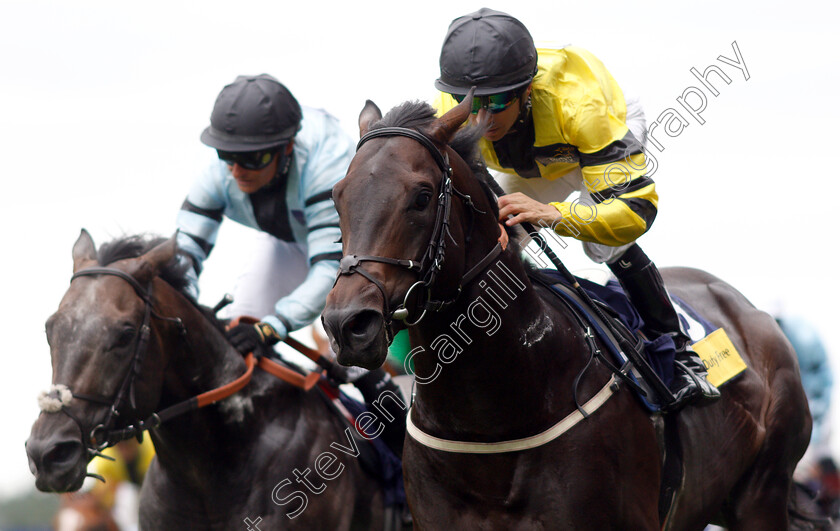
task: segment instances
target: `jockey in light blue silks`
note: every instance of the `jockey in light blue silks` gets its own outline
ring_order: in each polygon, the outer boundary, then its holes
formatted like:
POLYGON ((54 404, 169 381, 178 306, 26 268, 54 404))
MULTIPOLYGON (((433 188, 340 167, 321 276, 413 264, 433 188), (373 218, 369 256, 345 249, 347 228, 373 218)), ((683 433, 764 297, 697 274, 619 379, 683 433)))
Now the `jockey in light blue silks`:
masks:
MULTIPOLYGON (((256 76, 240 76, 220 92, 214 107, 209 125, 201 136, 202 142, 217 150, 219 158, 202 172, 191 188, 177 218, 179 247, 191 257, 192 294, 197 298, 199 277, 205 260, 213 249, 221 222, 226 217, 261 232, 258 245, 236 286, 229 316, 249 315, 261 318, 257 324, 240 324, 228 331, 228 339, 243 354, 264 346, 271 346, 286 338, 288 334, 309 324, 319 316, 336 277, 341 253, 338 216, 332 201, 332 186, 345 175, 354 151, 354 143, 340 127, 338 121, 325 111, 302 107, 284 85, 268 74, 256 76)), ((384 371, 346 371, 337 366, 332 378, 354 383, 369 404, 386 388, 400 396, 399 389, 384 371)), ((394 421, 387 424, 382 440, 401 456, 405 412, 392 405, 394 421)))

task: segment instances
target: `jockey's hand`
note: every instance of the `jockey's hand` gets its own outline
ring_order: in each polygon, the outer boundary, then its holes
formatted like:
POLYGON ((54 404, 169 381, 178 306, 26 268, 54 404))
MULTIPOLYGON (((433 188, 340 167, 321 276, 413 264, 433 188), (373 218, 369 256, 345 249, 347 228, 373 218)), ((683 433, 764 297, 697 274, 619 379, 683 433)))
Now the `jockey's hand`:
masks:
POLYGON ((264 322, 258 322, 255 324, 240 324, 232 328, 226 332, 227 339, 241 354, 246 355, 252 352, 257 356, 261 355, 262 351, 267 347, 273 346, 281 340, 280 336, 272 326, 264 322))
POLYGON ((554 207, 537 201, 519 192, 501 196, 498 201, 499 211, 499 220, 509 226, 513 226, 523 222, 529 222, 538 227, 543 226, 551 227, 561 216, 560 212, 554 207), (508 216, 513 216, 509 219, 508 220, 508 216))

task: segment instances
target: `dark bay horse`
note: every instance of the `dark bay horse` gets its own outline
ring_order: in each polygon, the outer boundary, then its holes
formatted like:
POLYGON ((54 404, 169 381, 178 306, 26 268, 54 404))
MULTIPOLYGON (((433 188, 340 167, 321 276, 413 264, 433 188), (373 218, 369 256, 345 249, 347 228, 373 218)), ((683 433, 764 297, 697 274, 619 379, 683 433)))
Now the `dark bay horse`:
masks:
MULTIPOLYGON (((52 390, 46 397, 25 447, 39 490, 63 492, 79 489, 86 475, 86 466, 97 448, 132 421, 149 418, 155 412, 231 382, 246 373, 246 362, 225 340, 220 323, 181 292, 184 269, 177 266, 175 239, 151 241, 134 237, 113 242, 97 251, 85 230, 73 247, 74 277, 55 314, 48 319, 46 327, 53 367, 52 390)), ((224 400, 174 418, 150 430, 157 456, 146 474, 140 497, 140 523, 143 530, 322 529, 383 529, 383 502, 378 481, 360 469, 357 443, 347 438, 351 433, 327 408, 315 390, 305 392, 257 369, 245 389, 224 400)))
POLYGON ((749 369, 722 389, 723 399, 709 407, 683 409, 676 418, 685 474, 669 516, 660 520, 658 508, 662 468, 657 429, 626 385, 610 386, 614 374, 592 353, 583 330, 568 308, 539 283, 532 283, 514 242, 502 251, 495 199, 489 192, 475 144, 481 133, 462 127, 470 110, 470 97, 439 119, 427 104, 405 103, 382 117, 370 102, 360 116, 361 142, 346 176, 332 191, 340 217, 344 256, 337 281, 328 298, 323 320, 340 363, 370 368, 382 365, 394 330, 408 323, 417 382, 409 429, 403 457, 405 486, 417 529, 550 530, 700 530, 713 519, 733 530, 788 530, 792 471, 808 444, 811 422, 793 350, 770 316, 756 309, 735 289, 706 272, 681 267, 662 271, 669 288, 717 326, 724 327, 749 369), (534 438, 576 415, 576 403, 586 403, 588 415, 554 439, 534 438))

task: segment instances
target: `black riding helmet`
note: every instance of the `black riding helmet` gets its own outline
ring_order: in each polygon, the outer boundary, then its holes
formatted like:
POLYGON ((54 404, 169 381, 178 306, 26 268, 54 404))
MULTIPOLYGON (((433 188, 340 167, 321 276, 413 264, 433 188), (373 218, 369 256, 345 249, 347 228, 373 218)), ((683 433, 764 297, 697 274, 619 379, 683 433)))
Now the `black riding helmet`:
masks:
POLYGON ((286 87, 268 73, 255 76, 238 76, 234 82, 224 87, 217 98, 210 119, 210 126, 205 129, 201 135, 201 142, 218 150, 229 152, 250 152, 279 147, 288 143, 295 135, 299 129, 302 116, 300 105, 286 87))
POLYGON ((486 8, 455 19, 450 25, 441 50, 440 59, 440 76, 435 83, 436 89, 452 94, 465 95, 472 86, 476 86, 475 96, 501 93, 527 86, 536 74, 537 66, 537 52, 531 35, 522 23, 508 14, 486 8))

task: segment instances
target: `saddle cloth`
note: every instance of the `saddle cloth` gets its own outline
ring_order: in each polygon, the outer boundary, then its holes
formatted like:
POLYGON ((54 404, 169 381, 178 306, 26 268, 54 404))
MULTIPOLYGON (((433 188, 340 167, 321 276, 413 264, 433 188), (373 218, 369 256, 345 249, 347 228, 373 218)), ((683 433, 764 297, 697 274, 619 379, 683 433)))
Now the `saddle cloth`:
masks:
POLYGON ((343 420, 355 439, 359 441, 360 457, 361 463, 366 470, 378 479, 383 490, 383 496, 386 507, 406 505, 406 497, 403 483, 401 459, 391 451, 383 441, 378 438, 368 436, 355 420, 362 414, 367 411, 366 405, 350 397, 341 390, 330 383, 326 378, 322 378, 317 387, 332 407, 333 412, 343 420), (370 455, 370 448, 376 456, 370 455))
MULTIPOLYGON (((617 281, 612 278, 604 285, 579 277, 574 277, 591 298, 607 309, 607 318, 612 317, 637 338, 644 322, 617 281)), ((552 281, 554 291, 573 305, 607 345, 613 363, 621 367, 628 363, 627 357, 619 349, 611 334, 604 329, 589 307, 576 294, 566 278, 556 270, 548 269, 538 271, 552 281)), ((649 364, 667 386, 672 381, 675 348, 672 338, 668 336, 661 336, 650 341, 644 340, 644 353, 649 364)), ((698 341, 714 331, 715 327, 684 301, 672 295, 671 298, 684 330, 693 341, 698 341)), ((657 396, 635 371, 630 376, 646 390, 646 394, 636 393, 643 405, 651 411, 658 411, 661 405, 657 403, 657 396)))

